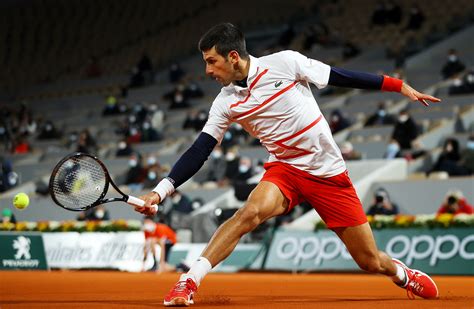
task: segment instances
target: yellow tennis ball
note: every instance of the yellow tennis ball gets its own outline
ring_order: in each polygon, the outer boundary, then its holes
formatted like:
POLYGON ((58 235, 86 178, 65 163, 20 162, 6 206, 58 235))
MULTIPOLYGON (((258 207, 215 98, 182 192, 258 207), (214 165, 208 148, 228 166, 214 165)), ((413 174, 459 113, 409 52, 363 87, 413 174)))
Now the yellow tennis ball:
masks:
POLYGON ((14 197, 13 201, 13 205, 18 209, 22 210, 29 206, 29 198, 27 194, 23 193, 19 193, 14 197))

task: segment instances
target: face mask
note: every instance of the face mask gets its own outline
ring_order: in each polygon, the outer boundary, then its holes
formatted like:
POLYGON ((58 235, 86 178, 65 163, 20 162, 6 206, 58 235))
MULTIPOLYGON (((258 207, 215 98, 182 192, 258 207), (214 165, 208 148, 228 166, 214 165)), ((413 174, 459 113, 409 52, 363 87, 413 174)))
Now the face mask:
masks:
POLYGON ((118 146, 119 149, 125 149, 126 147, 126 143, 124 142, 120 142, 118 146))
POLYGON ((235 159, 236 157, 236 155, 234 153, 230 152, 226 154, 226 159, 227 161, 231 161, 235 159))
POLYGON ((200 202, 193 202, 192 205, 193 210, 194 209, 198 209, 200 206, 201 208, 201 206, 200 202))
POLYGON ((399 151, 399 147, 398 144, 392 143, 387 146, 387 152, 390 154, 394 155, 399 151))
POLYGON ((136 161, 138 160, 132 159, 130 160, 129 161, 129 166, 132 167, 136 167, 138 162, 136 161))
POLYGON ((149 165, 153 165, 156 164, 157 161, 155 157, 149 157, 147 160, 147 164, 149 165))
POLYGON ((239 172, 242 173, 246 173, 250 168, 249 166, 245 165, 239 165, 239 172))
POLYGON ((474 141, 468 141, 466 145, 467 149, 472 150, 474 150, 474 141))
POLYGON ((220 151, 214 151, 212 152, 212 156, 214 159, 218 159, 222 157, 222 152, 220 151))
POLYGON ((378 111, 378 115, 381 117, 384 117, 386 115, 386 111, 381 109, 381 110, 378 111))
POLYGON ((455 55, 449 55, 448 58, 449 61, 452 62, 456 62, 457 60, 457 56, 455 55))
POLYGON ((151 171, 148 173, 148 179, 153 180, 157 178, 157 176, 155 172, 151 171))
POLYGON ((155 224, 153 223, 145 223, 144 226, 144 230, 148 232, 150 232, 154 231, 155 227, 155 224))
POLYGON ((146 121, 143 125, 143 129, 146 130, 150 129, 150 124, 147 122, 146 121))
POLYGON ((175 96, 175 100, 177 103, 181 103, 183 100, 183 96, 180 94, 176 94, 175 96))
POLYGON ((105 214, 104 210, 100 209, 95 212, 95 216, 100 219, 102 219, 103 218, 105 214))
POLYGON ((408 115, 400 115, 398 119, 399 121, 399 122, 403 123, 407 121, 409 117, 408 115))

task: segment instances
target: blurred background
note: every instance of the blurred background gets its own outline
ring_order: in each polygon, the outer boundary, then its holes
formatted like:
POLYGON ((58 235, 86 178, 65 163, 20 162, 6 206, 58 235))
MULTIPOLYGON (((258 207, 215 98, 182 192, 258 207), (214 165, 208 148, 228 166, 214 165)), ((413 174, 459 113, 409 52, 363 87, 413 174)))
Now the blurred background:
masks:
MULTIPOLYGON (((68 212, 54 205, 48 193, 48 182, 52 168, 64 156, 75 151, 89 152, 104 161, 116 183, 127 193, 138 196, 152 189, 196 138, 207 119, 210 106, 221 86, 204 75, 204 63, 196 45, 200 36, 217 22, 233 22, 246 34, 248 49, 253 56, 261 56, 281 50, 292 49, 331 65, 401 78, 417 89, 442 98, 442 103, 428 107, 407 101, 399 94, 327 87, 313 92, 346 160, 351 178, 374 228, 435 227, 474 226, 471 205, 474 201, 474 20, 474 1, 458 0, 449 5, 444 1, 378 0, 300 1, 231 1, 91 0, 5 0, 0 2, 0 205, 3 231, 76 232, 129 231, 146 229, 141 216, 125 205, 111 204, 83 213, 68 212), (12 199, 19 191, 30 195, 30 206, 21 212, 12 206, 12 199)), ((248 136, 239 125, 233 124, 202 169, 161 206, 160 216, 151 220, 169 226, 177 235, 177 244, 200 244, 208 241, 217 227, 240 207, 261 177, 268 155, 259 142, 248 136)), ((287 215, 273 219, 242 239, 242 244, 270 244, 276 230, 324 230, 324 225, 309 204, 304 203, 287 215)))

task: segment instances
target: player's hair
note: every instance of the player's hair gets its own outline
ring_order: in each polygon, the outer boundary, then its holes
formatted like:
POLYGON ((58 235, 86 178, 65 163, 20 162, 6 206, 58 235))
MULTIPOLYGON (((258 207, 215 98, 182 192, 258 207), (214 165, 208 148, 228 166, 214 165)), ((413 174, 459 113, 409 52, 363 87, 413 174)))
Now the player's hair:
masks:
POLYGON ((230 51, 236 50, 242 59, 248 59, 249 55, 246 49, 246 44, 245 39, 243 34, 237 27, 230 23, 222 23, 214 26, 205 33, 201 38, 198 45, 199 50, 202 52, 209 50, 215 46, 217 53, 222 56, 226 57, 230 51))

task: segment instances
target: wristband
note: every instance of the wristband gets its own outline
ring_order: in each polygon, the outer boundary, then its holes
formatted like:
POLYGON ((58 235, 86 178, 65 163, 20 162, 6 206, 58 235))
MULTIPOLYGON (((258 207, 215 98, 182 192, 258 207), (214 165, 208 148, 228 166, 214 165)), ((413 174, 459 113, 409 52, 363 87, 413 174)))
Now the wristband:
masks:
POLYGON ((381 90, 385 91, 396 92, 400 92, 402 87, 403 81, 399 79, 390 77, 385 75, 383 77, 383 81, 381 90))
POLYGON ((158 184, 152 191, 156 193, 160 196, 160 202, 164 202, 162 201, 168 196, 172 194, 175 190, 173 183, 167 178, 165 178, 158 183, 158 184))

